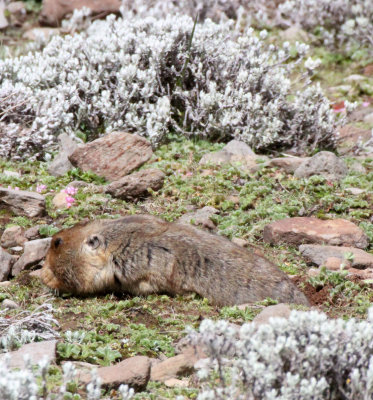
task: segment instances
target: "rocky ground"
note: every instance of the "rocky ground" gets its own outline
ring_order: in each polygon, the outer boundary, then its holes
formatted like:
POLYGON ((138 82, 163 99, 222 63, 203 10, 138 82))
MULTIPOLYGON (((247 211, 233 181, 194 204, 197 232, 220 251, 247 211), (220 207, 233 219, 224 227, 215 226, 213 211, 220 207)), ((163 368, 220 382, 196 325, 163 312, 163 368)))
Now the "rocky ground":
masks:
MULTIPOLYGON (((292 306, 276 305, 272 299, 242 306, 217 308, 195 295, 172 297, 165 295, 152 295, 145 298, 112 295, 84 298, 69 295, 55 296, 40 282, 39 271, 53 234, 82 220, 101 218, 113 218, 134 213, 151 213, 172 221, 178 220, 226 236, 239 245, 270 258, 305 292, 314 308, 325 312, 331 317, 364 318, 373 299, 373 98, 373 62, 367 57, 356 60, 331 53, 322 47, 313 50, 324 62, 315 78, 325 88, 336 113, 344 113, 344 100, 359 101, 358 106, 341 132, 338 153, 324 152, 299 156, 288 154, 256 154, 242 142, 234 141, 224 144, 170 137, 170 141, 154 151, 145 139, 120 131, 80 146, 65 135, 60 136, 60 149, 52 162, 12 162, 0 159, 0 244, 0 317, 12 321, 19 321, 49 304, 53 305, 54 333, 47 341, 28 344, 11 352, 11 366, 22 367, 25 353, 37 361, 43 353, 53 362, 48 373, 48 386, 52 392, 61 380, 61 368, 67 360, 73 361, 79 371, 77 384, 68 389, 84 397, 84 386, 90 379, 89 371, 96 365, 108 396, 116 398, 119 383, 127 383, 138 391, 137 399, 174 398, 180 394, 186 398, 196 398, 199 383, 193 373, 193 364, 203 356, 183 343, 186 325, 197 328, 203 318, 226 319, 235 325, 256 319, 264 324, 270 314, 287 317, 292 306)), ((14 44, 14 53, 35 32, 38 4, 30 2, 22 9, 19 1, 18 7, 8 11, 11 26, 2 33, 2 41, 14 44)), ((290 41, 304 32, 287 32, 290 41)), ((6 327, 0 323, 0 334, 4 335, 6 327)))

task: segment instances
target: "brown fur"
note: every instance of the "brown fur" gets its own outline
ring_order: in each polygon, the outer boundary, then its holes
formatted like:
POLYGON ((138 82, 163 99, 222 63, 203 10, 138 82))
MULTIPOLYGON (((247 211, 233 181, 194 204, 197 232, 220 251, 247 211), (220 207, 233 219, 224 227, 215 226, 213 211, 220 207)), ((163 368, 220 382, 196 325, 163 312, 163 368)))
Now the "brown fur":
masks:
POLYGON ((145 215, 136 215, 114 220, 100 220, 78 225, 54 235, 42 272, 42 279, 47 286, 62 292, 69 292, 77 294, 90 294, 108 292, 126 292, 136 295, 146 295, 152 293, 168 293, 172 295, 195 292, 219 306, 255 302, 270 297, 281 302, 295 303, 308 305, 307 299, 295 286, 286 275, 268 260, 234 244, 228 239, 199 230, 191 226, 166 222, 156 217, 145 215))

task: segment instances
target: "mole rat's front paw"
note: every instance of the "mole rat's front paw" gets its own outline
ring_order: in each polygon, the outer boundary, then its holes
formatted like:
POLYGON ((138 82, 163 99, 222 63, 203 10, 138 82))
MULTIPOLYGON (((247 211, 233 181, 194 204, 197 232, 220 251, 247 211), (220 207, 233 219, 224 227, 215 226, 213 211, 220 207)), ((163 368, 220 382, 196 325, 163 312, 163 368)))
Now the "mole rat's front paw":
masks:
POLYGON ((52 289, 58 290, 61 289, 61 286, 59 281, 51 270, 50 268, 44 267, 43 267, 41 271, 41 278, 43 283, 47 286, 52 289))

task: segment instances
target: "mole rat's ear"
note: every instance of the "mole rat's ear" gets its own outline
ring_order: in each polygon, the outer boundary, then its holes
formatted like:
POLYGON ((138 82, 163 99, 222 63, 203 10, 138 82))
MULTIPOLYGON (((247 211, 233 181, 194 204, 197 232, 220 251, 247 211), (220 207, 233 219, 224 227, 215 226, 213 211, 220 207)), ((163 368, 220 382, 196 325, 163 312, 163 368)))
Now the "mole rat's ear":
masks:
POLYGON ((89 237, 88 238, 86 242, 88 246, 92 249, 96 249, 105 245, 105 241, 103 237, 103 236, 95 234, 94 234, 89 237))
POLYGON ((59 237, 55 239, 53 243, 53 246, 56 250, 63 242, 63 240, 59 237))

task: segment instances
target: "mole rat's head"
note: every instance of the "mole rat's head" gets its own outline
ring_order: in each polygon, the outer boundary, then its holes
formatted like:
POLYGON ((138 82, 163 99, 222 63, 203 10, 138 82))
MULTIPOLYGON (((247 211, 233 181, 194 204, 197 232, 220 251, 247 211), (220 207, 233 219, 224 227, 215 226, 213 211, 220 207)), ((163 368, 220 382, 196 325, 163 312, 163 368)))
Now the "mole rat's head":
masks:
POLYGON ((79 224, 55 234, 52 239, 50 248, 47 254, 45 263, 42 269, 42 280, 47 286, 60 292, 68 292, 76 294, 89 294, 98 293, 115 289, 115 283, 114 274, 110 265, 109 258, 109 254, 105 237, 100 233, 106 221, 97 221, 86 224, 79 224))

